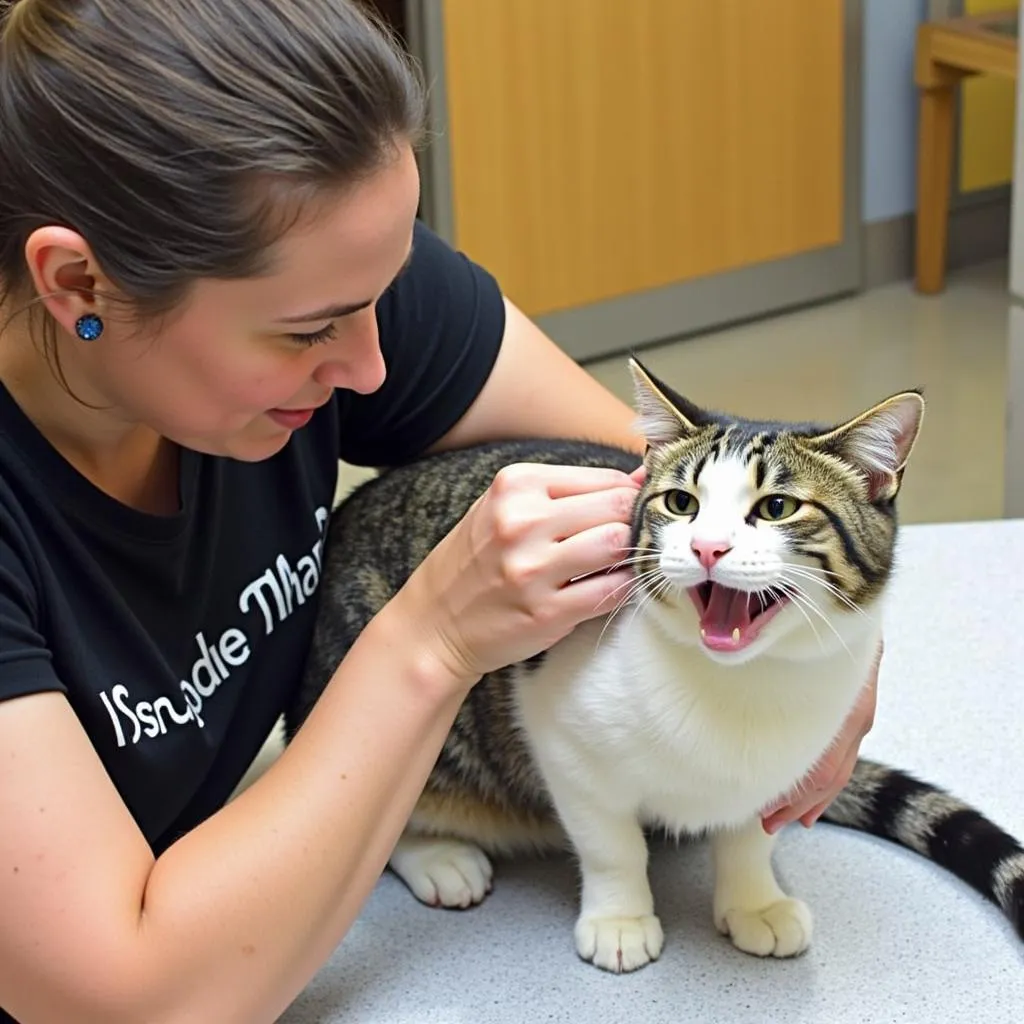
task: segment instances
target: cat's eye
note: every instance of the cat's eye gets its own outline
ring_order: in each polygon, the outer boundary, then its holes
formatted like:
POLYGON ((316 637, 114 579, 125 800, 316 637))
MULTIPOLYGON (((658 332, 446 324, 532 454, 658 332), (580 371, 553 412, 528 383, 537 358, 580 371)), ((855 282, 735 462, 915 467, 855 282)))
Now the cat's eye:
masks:
POLYGON ((679 517, 692 517, 696 515, 699 508, 699 503, 693 495, 683 490, 672 490, 666 492, 662 497, 666 511, 671 515, 679 517))
POLYGON ((755 512, 758 517, 765 520, 775 522, 787 519, 793 515, 801 505, 800 501, 789 496, 779 495, 771 495, 760 500, 755 507, 755 512))

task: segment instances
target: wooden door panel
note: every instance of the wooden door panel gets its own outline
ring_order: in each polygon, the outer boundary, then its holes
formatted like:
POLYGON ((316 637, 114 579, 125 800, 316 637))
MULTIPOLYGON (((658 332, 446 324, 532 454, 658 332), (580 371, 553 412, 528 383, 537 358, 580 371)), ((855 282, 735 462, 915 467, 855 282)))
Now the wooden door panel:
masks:
POLYGON ((838 244, 843 236, 843 0, 486 0, 442 0, 452 205, 457 245, 496 271, 511 296, 535 316, 838 244))

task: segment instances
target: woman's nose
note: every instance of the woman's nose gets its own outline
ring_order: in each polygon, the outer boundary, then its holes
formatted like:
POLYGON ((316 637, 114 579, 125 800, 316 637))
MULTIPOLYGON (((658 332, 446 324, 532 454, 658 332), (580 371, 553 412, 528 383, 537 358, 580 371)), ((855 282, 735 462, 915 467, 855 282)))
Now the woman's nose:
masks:
POLYGON ((379 389, 385 380, 386 369, 379 343, 379 335, 375 312, 372 307, 350 318, 345 329, 337 340, 325 344, 325 357, 314 372, 313 377, 319 384, 332 388, 342 388, 362 394, 369 394, 379 389))

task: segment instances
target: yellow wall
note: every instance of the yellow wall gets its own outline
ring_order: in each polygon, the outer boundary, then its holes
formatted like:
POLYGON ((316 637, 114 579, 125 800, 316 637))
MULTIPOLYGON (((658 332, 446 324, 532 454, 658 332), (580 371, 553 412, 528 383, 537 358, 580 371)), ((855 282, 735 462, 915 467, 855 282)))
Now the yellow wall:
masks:
MULTIPOLYGON (((1012 178, 1015 87, 1013 82, 982 76, 965 80, 963 84, 959 166, 959 179, 961 191, 973 191, 1005 184, 1012 178)), ((1017 5, 1009 0, 964 0, 964 13, 970 15, 999 10, 1014 10, 1017 5)))

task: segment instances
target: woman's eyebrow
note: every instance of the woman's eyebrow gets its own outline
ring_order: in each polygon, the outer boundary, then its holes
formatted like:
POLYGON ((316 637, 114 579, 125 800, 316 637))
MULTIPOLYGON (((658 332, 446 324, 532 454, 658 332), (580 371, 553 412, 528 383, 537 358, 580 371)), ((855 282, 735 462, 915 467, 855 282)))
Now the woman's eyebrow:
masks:
MULTIPOLYGON (((369 307, 375 300, 370 298, 352 303, 334 304, 306 314, 281 318, 276 322, 283 323, 305 323, 314 321, 340 318, 369 307)), ((409 251, 394 280, 410 265, 413 255, 413 250, 411 246, 409 251)))
POLYGON ((277 322, 284 323, 303 323, 342 317, 368 307, 372 302, 372 300, 363 300, 355 303, 329 306, 303 315, 282 318, 277 322))

